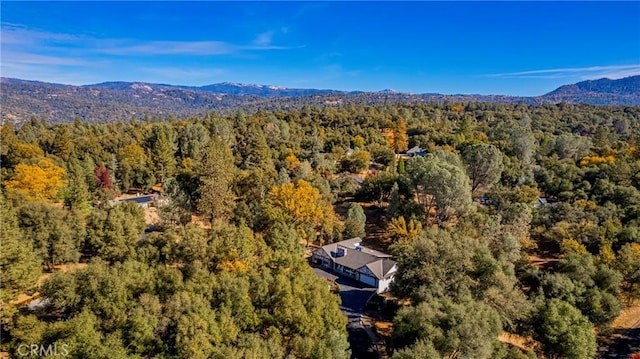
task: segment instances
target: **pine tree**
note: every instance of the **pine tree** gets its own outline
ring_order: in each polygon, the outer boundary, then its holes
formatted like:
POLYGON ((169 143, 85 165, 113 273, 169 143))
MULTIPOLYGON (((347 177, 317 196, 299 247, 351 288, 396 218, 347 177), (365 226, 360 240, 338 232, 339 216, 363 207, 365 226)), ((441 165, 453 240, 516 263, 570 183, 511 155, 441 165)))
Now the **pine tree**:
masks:
POLYGON ((37 280, 41 273, 42 267, 33 248, 31 241, 25 239, 23 234, 18 225, 17 216, 15 211, 9 201, 5 201, 4 197, 0 192, 0 217, 2 220, 2 225, 0 231, 0 242, 1 246, 0 255, 0 292, 0 316, 3 322, 5 318, 11 318, 7 315, 10 308, 7 302, 13 299, 16 294, 29 288, 35 285, 37 280))
POLYGON ((201 184, 198 190, 200 197, 197 203, 197 211, 210 221, 219 217, 224 217, 232 212, 232 206, 234 198, 232 187, 236 171, 231 150, 218 136, 212 138, 204 151, 202 160, 198 169, 201 184))
POLYGON ((392 217, 396 217, 399 215, 400 203, 399 187, 397 182, 396 181, 392 187, 389 201, 389 205, 387 208, 387 213, 392 217))
POLYGON ((151 143, 151 149, 155 172, 156 179, 160 182, 165 178, 173 176, 176 169, 176 162, 177 142, 175 130, 167 125, 162 126, 157 126, 153 128, 151 143))
POLYGON ((344 236, 347 238, 359 237, 364 238, 366 234, 365 232, 366 220, 366 216, 363 209, 360 205, 356 203, 352 203, 349 207, 347 213, 347 217, 345 223, 345 227, 344 236))
POLYGON ((87 175, 82 165, 78 160, 74 158, 68 162, 67 169, 67 176, 69 183, 65 196, 65 204, 67 208, 81 211, 81 212, 85 213, 89 210, 90 204, 90 198, 89 187, 86 181, 87 175))
POLYGON ((406 173, 405 166, 405 162, 403 158, 401 156, 398 162, 398 172, 399 174, 403 174, 406 173))

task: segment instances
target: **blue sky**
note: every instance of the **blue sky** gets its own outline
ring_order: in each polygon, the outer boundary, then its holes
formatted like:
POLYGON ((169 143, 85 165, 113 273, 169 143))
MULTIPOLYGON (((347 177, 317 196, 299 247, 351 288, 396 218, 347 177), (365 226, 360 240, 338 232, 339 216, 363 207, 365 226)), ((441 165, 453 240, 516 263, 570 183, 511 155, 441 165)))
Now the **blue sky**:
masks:
POLYGON ((604 77, 617 78, 640 74, 640 2, 243 2, 12 2, 2 0, 1 5, 1 76, 78 85, 110 81, 138 81, 187 85, 202 85, 225 81, 276 85, 289 87, 376 91, 388 88, 413 93, 541 95, 563 84, 604 77))

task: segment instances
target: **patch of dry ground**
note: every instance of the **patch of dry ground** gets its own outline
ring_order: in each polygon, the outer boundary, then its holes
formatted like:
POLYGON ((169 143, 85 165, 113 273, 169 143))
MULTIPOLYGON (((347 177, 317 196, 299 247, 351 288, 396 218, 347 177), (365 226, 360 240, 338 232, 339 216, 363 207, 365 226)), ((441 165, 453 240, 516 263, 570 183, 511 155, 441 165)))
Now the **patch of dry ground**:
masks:
POLYGON ((611 325, 611 328, 616 329, 629 329, 640 328, 640 300, 630 306, 623 309, 618 317, 615 319, 611 325))
POLYGON ((503 332, 497 337, 500 342, 512 345, 526 351, 529 350, 535 350, 537 343, 533 338, 521 336, 513 333, 503 332))
POLYGON ((144 212, 145 214, 145 222, 148 226, 152 225, 156 225, 160 223, 160 218, 158 213, 158 209, 154 207, 149 207, 151 208, 146 208, 144 212))

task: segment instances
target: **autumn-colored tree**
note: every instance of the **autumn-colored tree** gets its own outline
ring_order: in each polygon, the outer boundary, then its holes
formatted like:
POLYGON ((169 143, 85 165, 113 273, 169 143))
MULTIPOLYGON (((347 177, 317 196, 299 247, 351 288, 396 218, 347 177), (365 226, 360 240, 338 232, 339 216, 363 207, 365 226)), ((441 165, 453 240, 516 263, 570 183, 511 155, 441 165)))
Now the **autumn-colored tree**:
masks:
POLYGON ((461 113, 464 111, 465 107, 463 104, 457 104, 453 106, 452 105, 452 110, 460 114, 461 113))
POLYGON ((592 156, 586 156, 581 159, 579 163, 580 167, 585 167, 593 165, 608 164, 612 164, 615 162, 615 158, 613 155, 601 156, 594 155, 592 156))
POLYGON ((12 180, 4 181, 6 188, 21 194, 25 196, 27 200, 46 201, 52 201, 57 197, 58 191, 68 184, 64 177, 66 173, 65 169, 55 164, 50 160, 45 158, 40 160, 37 164, 33 165, 20 164, 15 167, 15 176, 12 180))
POLYGON ((282 209, 296 222, 319 222, 322 216, 322 209, 320 206, 321 196, 319 190, 315 188, 305 180, 300 180, 295 183, 286 183, 282 185, 273 187, 269 194, 269 199, 272 205, 282 209))
POLYGON ((398 118, 394 125, 394 128, 389 131, 386 131, 386 135, 389 146, 392 149, 397 153, 402 153, 408 149, 408 141, 407 126, 406 121, 402 118, 398 118))
POLYGON ((400 217, 392 219, 387 228, 388 231, 391 235, 395 242, 400 242, 409 241, 417 239, 422 231, 422 225, 419 221, 415 221, 411 218, 408 223, 402 215, 400 217))
POLYGON ((113 190, 114 186, 112 181, 110 172, 106 167, 102 166, 98 166, 94 169, 94 173, 98 187, 99 188, 104 188, 113 190))
POLYGON ((291 171, 295 171, 297 169, 301 166, 301 163, 299 159, 292 153, 294 152, 290 152, 285 159, 287 170, 291 171))
POLYGON ((320 230, 325 223, 333 223, 337 222, 336 216, 330 203, 322 198, 319 190, 306 181, 302 180, 298 180, 295 184, 290 182, 279 185, 272 188, 268 196, 272 216, 283 218, 287 222, 291 223, 307 241, 311 239, 315 236, 315 231, 320 230))

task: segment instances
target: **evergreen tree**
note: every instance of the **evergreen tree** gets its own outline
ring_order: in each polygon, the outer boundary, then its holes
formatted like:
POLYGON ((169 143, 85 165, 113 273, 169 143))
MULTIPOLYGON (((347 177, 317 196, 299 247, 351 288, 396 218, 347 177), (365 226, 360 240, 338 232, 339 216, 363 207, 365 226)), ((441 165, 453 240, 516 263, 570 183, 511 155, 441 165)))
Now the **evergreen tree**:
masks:
POLYGON ((210 140, 209 132, 207 130, 202 124, 198 123, 189 122, 186 126, 182 127, 178 139, 180 156, 184 159, 189 158, 195 160, 199 160, 204 147, 210 140))
POLYGON ((214 137, 210 141, 205 150, 200 165, 197 170, 200 180, 200 186, 198 190, 199 196, 197 204, 198 212, 202 214, 206 219, 210 221, 216 218, 224 217, 231 213, 234 196, 232 189, 236 171, 231 150, 219 137, 214 137))
POLYGON ((156 180, 162 183, 163 178, 171 177, 175 174, 176 166, 177 139, 176 134, 172 127, 168 125, 163 125, 161 126, 154 126, 150 139, 151 145, 151 150, 153 166, 155 173, 156 180))
POLYGON ((20 293, 36 285, 36 282, 42 271, 42 266, 33 248, 33 243, 25 237, 18 225, 18 220, 16 212, 11 203, 5 200, 4 196, 0 192, 0 217, 2 220, 2 226, 0 229, 0 283, 2 284, 0 288, 0 323, 5 324, 5 321, 10 318, 11 311, 14 309, 8 302, 12 300, 20 293))
POLYGON ((84 213, 88 212, 90 205, 90 194, 89 187, 87 183, 87 178, 89 174, 86 173, 85 169, 77 159, 71 159, 67 165, 67 178, 69 184, 65 194, 65 206, 70 209, 77 210, 84 213))
POLYGON ((50 268, 58 264, 78 261, 80 256, 78 244, 70 225, 69 213, 63 209, 61 209, 49 204, 38 202, 28 202, 19 209, 19 224, 22 229, 26 239, 31 241, 32 245, 42 262, 50 268))
POLYGON ((286 183, 290 183, 290 177, 287 171, 284 167, 281 167, 279 171, 278 172, 278 176, 276 182, 277 185, 281 185, 286 183))
POLYGON ((401 156, 398 161, 398 166, 397 170, 399 174, 404 174, 406 173, 405 166, 405 162, 403 158, 401 156))
POLYGON ((532 325, 534 332, 534 338, 542 343, 545 353, 550 356, 554 356, 566 358, 591 358, 595 355, 597 347, 595 335, 587 318, 582 315, 579 310, 567 303, 560 300, 554 299, 539 308, 532 325))
POLYGON ((146 226, 144 218, 144 210, 135 203, 127 202, 104 210, 96 210, 90 214, 87 220, 87 233, 86 250, 94 256, 98 256, 107 261, 122 261, 132 255, 136 245, 140 240, 146 226))
POLYGON ((436 155, 429 154, 425 157, 416 157, 409 161, 407 171, 412 180, 413 185, 418 195, 419 202, 423 207, 428 221, 431 210, 435 210, 438 225, 442 225, 454 216, 462 217, 472 210, 471 189, 468 179, 464 170, 458 163, 462 163, 456 154, 449 154, 443 159, 436 155))
POLYGON ((352 203, 349 207, 347 213, 347 217, 345 221, 345 227, 344 236, 347 238, 352 238, 357 237, 364 238, 366 235, 365 230, 366 220, 366 216, 363 209, 360 205, 356 203, 352 203))
POLYGON ((475 144, 467 147, 463 153, 463 160, 466 167, 467 173, 471 180, 471 191, 475 192, 480 189, 488 189, 494 184, 498 182, 502 173, 503 168, 502 159, 502 154, 499 149, 492 145, 480 144, 475 144))
POLYGON ((387 208, 387 213, 392 217, 397 217, 399 214, 401 201, 399 191, 399 187, 397 182, 394 182, 394 183, 391 189, 391 192, 389 200, 389 205, 387 208))

